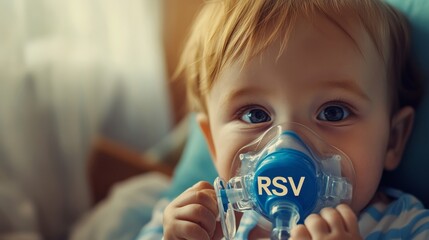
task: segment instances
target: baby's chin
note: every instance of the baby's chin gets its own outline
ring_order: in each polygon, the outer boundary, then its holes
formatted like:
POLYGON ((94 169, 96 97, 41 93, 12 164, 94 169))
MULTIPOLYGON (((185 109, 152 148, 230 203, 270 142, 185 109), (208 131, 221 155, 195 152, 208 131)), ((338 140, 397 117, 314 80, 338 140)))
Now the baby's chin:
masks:
POLYGON ((390 203, 392 200, 387 195, 382 192, 376 192, 372 198, 368 201, 367 202, 363 202, 361 199, 359 202, 359 199, 353 199, 352 203, 348 204, 353 211, 358 217, 360 214, 367 206, 378 203, 386 204, 386 205, 390 203))
POLYGON ((345 203, 346 205, 350 207, 353 212, 354 212, 357 217, 359 214, 368 204, 359 204, 359 202, 354 199, 353 199, 351 203, 345 203))

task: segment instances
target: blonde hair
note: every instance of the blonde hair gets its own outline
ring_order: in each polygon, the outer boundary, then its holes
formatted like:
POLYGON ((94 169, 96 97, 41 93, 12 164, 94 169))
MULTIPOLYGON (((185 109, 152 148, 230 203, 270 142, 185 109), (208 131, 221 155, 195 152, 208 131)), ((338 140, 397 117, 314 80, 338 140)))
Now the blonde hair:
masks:
POLYGON ((346 16, 358 20, 369 34, 381 56, 385 60, 387 76, 393 82, 391 91, 392 105, 396 108, 402 105, 408 105, 412 96, 416 96, 414 92, 401 90, 403 74, 409 49, 409 40, 406 20, 398 12, 388 5, 378 0, 223 0, 212 0, 205 3, 194 24, 188 41, 181 58, 178 71, 184 71, 187 87, 188 100, 193 110, 207 112, 205 101, 205 97, 209 92, 213 84, 225 66, 232 61, 244 64, 251 58, 261 52, 283 33, 280 53, 284 49, 298 15, 310 17, 320 13, 326 16, 341 28, 341 24, 336 19, 346 16))

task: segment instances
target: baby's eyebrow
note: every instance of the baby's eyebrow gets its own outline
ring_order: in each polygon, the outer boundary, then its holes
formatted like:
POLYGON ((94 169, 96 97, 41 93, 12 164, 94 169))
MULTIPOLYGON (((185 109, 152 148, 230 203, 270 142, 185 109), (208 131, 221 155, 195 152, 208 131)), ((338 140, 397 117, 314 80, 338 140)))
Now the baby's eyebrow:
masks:
POLYGON ((225 99, 230 100, 246 95, 266 94, 270 93, 269 92, 269 90, 262 87, 256 86, 246 86, 242 87, 238 87, 234 89, 230 90, 232 91, 226 93, 224 97, 225 99))
POLYGON ((221 98, 221 105, 227 105, 239 98, 245 96, 261 94, 267 94, 270 92, 269 91, 260 87, 252 86, 246 86, 244 87, 238 87, 230 91, 225 93, 221 98))
POLYGON ((355 94, 356 95, 368 101, 370 101, 370 99, 366 93, 363 90, 355 81, 349 80, 322 80, 324 81, 320 81, 314 85, 317 88, 331 88, 342 89, 355 94))

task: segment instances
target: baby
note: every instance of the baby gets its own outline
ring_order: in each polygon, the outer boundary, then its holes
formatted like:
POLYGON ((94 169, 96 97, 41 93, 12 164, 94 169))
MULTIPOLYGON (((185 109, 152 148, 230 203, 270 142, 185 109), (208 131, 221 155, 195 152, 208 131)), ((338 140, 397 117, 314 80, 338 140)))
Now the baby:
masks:
MULTIPOLYGON (((368 238, 429 239, 429 211, 425 210, 420 202, 412 196, 393 189, 380 189, 379 185, 383 170, 393 170, 398 166, 406 143, 412 129, 416 101, 412 82, 403 82, 408 56, 408 35, 406 22, 400 14, 387 4, 377 0, 258 0, 254 1, 226 0, 215 0, 206 3, 195 24, 182 59, 182 68, 186 71, 191 104, 198 113, 197 120, 206 139, 213 160, 220 177, 230 180, 234 156, 241 148, 255 139, 272 126, 288 122, 300 123, 311 129, 329 144, 343 151, 351 160, 355 173, 352 202, 332 208, 323 208, 320 213, 308 215, 304 222, 291 229, 291 239, 357 239, 368 238)), ((182 193, 166 207, 163 217, 164 239, 221 239, 222 230, 217 219, 219 213, 214 189, 210 183, 200 182, 182 193)), ((236 237, 247 239, 268 238, 271 233, 256 224, 241 224, 236 237)), ((239 221, 249 221, 244 214, 239 221)))

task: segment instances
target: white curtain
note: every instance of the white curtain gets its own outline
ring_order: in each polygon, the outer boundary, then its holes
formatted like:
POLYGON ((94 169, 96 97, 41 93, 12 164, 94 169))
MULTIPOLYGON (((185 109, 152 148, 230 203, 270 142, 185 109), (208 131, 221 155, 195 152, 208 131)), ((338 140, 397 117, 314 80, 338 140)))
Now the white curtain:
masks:
POLYGON ((171 126, 171 119, 162 48, 161 30, 161 0, 0 0, 0 236, 18 236, 30 239, 64 239, 71 226, 89 207, 90 200, 85 169, 90 143, 97 134, 107 135, 143 151, 167 134, 171 126))

